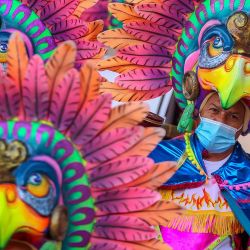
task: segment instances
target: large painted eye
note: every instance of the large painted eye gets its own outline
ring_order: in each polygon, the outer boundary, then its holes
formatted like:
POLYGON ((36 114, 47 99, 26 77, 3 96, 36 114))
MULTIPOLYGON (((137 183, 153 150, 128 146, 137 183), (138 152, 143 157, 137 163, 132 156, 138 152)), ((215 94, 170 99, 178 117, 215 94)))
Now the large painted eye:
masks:
POLYGON ((219 37, 215 37, 213 38, 209 41, 207 43, 207 48, 208 56, 212 57, 216 57, 220 56, 223 52, 223 42, 221 38, 219 37))
POLYGON ((48 179, 49 178, 44 175, 42 175, 38 173, 35 173, 30 176, 27 183, 27 191, 33 195, 40 198, 47 196, 49 192, 50 188, 50 183, 48 179))
POLYGON ((8 47, 8 46, 7 42, 0 42, 0 52, 3 53, 7 53, 8 47))
POLYGON ((199 67, 202 68, 209 68, 207 69, 215 68, 222 65, 227 59, 230 55, 231 54, 234 43, 233 39, 231 35, 228 31, 225 25, 217 25, 219 26, 214 26, 210 28, 206 31, 204 33, 201 40, 201 46, 200 50, 201 52, 199 58, 199 67))
POLYGON ((5 64, 7 61, 7 56, 8 46, 7 42, 3 41, 0 41, 0 63, 5 64))
POLYGON ((219 49, 217 48, 222 48, 223 46, 223 42, 221 38, 219 37, 215 37, 213 44, 213 47, 219 49))

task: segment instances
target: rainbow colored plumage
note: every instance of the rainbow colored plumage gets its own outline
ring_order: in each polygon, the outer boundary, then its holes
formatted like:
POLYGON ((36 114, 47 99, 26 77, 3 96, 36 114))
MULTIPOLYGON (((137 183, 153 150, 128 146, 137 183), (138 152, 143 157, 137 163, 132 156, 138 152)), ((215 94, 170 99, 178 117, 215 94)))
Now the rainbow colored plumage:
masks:
POLYGON ((147 113, 147 108, 143 103, 131 104, 125 104, 111 109, 111 94, 99 95, 99 75, 90 64, 85 64, 79 72, 73 68, 76 54, 76 47, 73 42, 66 42, 61 44, 50 59, 44 64, 43 60, 36 54, 29 60, 24 43, 19 34, 15 33, 10 39, 6 73, 1 71, 0 113, 1 119, 1 128, 5 127, 10 131, 6 134, 2 129, 1 139, 9 138, 19 140, 34 148, 32 152, 38 156, 42 153, 54 158, 60 165, 62 177, 62 196, 69 213, 69 225, 66 237, 63 243, 62 249, 104 249, 116 248, 131 249, 166 249, 166 245, 156 240, 157 232, 151 227, 167 223, 168 219, 180 213, 179 208, 171 203, 161 201, 161 197, 156 190, 165 180, 171 177, 176 170, 175 164, 168 162, 155 165, 153 161, 147 157, 150 152, 164 136, 163 130, 159 128, 144 128, 137 125, 143 120, 147 113), (16 128, 16 132, 12 131, 12 127, 16 128), (77 239, 72 235, 80 235, 77 239), (82 220, 82 215, 87 217, 82 220))
POLYGON ((20 31, 27 37, 26 41, 30 51, 34 51, 35 54, 39 54, 44 60, 48 59, 52 54, 56 46, 60 44, 61 42, 69 40, 74 40, 77 46, 76 66, 79 68, 86 60, 98 60, 103 57, 106 51, 101 43, 97 41, 96 37, 103 29, 103 20, 93 20, 90 22, 86 22, 79 17, 84 14, 84 11, 96 4, 96 1, 68 1, 64 0, 56 1, 50 1, 44 0, 34 1, 22 0, 24 1, 10 0, 0 2, 0 14, 3 18, 2 29, 11 32, 15 29, 20 31))
POLYGON ((101 88, 102 92, 111 92, 115 100, 122 101, 145 100, 157 97, 167 93, 173 86, 175 96, 179 105, 183 110, 187 105, 187 100, 183 93, 183 75, 189 71, 197 72, 198 84, 201 91, 200 99, 204 98, 204 91, 218 90, 224 108, 229 108, 241 98, 245 98, 246 103, 249 103, 249 86, 247 65, 250 63, 247 48, 249 38, 242 33, 248 34, 249 27, 248 16, 250 7, 248 1, 216 1, 212 0, 200 1, 170 1, 151 0, 133 1, 128 0, 123 4, 115 3, 109 5, 109 9, 116 18, 123 22, 123 28, 101 33, 97 39, 115 50, 115 55, 99 63, 99 70, 110 70, 119 74, 112 83, 104 81, 101 88), (222 41, 221 47, 211 48, 211 58, 204 56, 205 46, 211 45, 216 34, 222 41), (238 18, 239 27, 232 27, 234 18, 238 18), (232 64, 236 61, 235 67, 226 66, 232 64), (217 75, 220 80, 215 81, 217 75), (244 71, 243 75, 237 72, 244 71), (244 14, 242 19, 240 12, 244 14), (217 60, 217 64, 211 63, 217 60))

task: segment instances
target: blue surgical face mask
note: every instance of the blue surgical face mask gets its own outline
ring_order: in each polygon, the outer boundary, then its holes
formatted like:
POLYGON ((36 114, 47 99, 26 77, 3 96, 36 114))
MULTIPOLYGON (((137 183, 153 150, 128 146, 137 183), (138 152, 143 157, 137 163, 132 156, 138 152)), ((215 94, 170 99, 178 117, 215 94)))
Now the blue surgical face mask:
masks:
POLYGON ((217 121, 202 117, 200 117, 201 121, 195 132, 198 137, 199 140, 202 145, 208 152, 215 153, 220 153, 224 152, 230 148, 231 147, 235 145, 236 141, 235 137, 237 132, 242 128, 237 129, 217 121))

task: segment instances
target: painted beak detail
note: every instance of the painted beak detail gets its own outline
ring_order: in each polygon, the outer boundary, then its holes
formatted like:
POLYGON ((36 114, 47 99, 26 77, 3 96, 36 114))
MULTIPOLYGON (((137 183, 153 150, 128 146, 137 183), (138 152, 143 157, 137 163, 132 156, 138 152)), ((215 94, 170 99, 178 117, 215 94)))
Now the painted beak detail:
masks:
POLYGON ((49 224, 49 220, 47 217, 43 217, 38 214, 29 206, 22 201, 18 196, 16 188, 16 185, 12 184, 1 184, 0 187, 0 249, 4 249, 15 233, 23 232, 32 235, 36 236, 43 235, 43 233, 47 228, 49 224))
POLYGON ((222 106, 225 110, 231 107, 241 99, 241 98, 250 96, 250 58, 240 55, 231 55, 224 64, 216 68, 211 69, 207 69, 199 68, 198 71, 198 78, 200 83, 204 89, 209 90, 217 90, 219 94, 221 101, 222 106))

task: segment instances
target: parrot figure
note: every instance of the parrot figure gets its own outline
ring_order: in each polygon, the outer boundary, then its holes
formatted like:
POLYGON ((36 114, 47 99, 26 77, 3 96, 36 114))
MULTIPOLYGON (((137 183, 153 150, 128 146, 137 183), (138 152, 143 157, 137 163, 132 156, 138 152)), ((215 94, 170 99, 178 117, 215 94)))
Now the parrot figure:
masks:
POLYGON ((1 30, 0 35, 0 61, 3 65, 6 61, 8 46, 8 40, 11 34, 15 31, 21 32, 24 41, 29 55, 37 54, 41 56, 43 60, 47 60, 54 52, 56 46, 65 41, 73 39, 77 46, 77 56, 75 62, 75 66, 79 68, 88 60, 97 61, 105 54, 106 50, 102 44, 96 40, 97 35, 103 30, 104 25, 102 20, 93 19, 90 21, 85 21, 80 18, 88 9, 95 5, 96 1, 89 0, 85 1, 79 0, 59 0, 55 1, 43 0, 24 0, 20 1, 16 0, 5 0, 0 3, 1 30))
MULTIPOLYGON (((124 3, 110 3, 109 8, 114 16, 124 24, 121 28, 99 34, 98 39, 106 45, 112 47, 115 51, 114 56, 100 62, 99 70, 109 70, 119 73, 114 82, 102 81, 101 92, 112 92, 113 98, 118 101, 129 101, 148 100, 163 95, 173 88, 176 100, 181 109, 198 110, 203 99, 210 91, 217 91, 220 97, 223 109, 227 109, 231 107, 242 98, 249 104, 250 90, 249 70, 250 60, 249 48, 250 44, 249 34, 250 30, 250 2, 243 0, 236 1, 210 0, 199 1, 187 0, 128 0, 124 3)), ((188 127, 190 124, 184 116, 181 123, 188 127)))
POLYGON ((99 95, 100 76, 90 63, 84 64, 79 71, 74 68, 78 47, 71 41, 61 43, 46 63, 39 55, 29 56, 23 36, 18 31, 9 37, 6 70, 0 70, 0 191, 0 249, 56 250, 61 249, 69 250, 80 249, 135 249, 140 250, 153 249, 158 250, 170 248, 157 239, 158 234, 156 229, 158 225, 166 224, 168 220, 183 213, 178 206, 170 202, 162 201, 157 189, 164 181, 172 176, 176 170, 176 163, 166 162, 155 164, 153 160, 147 157, 164 135, 164 130, 160 128, 145 127, 139 126, 149 110, 142 102, 133 104, 129 103, 111 108, 112 95, 108 94, 99 95))

